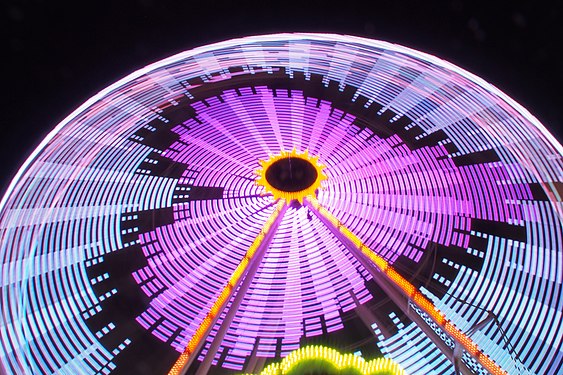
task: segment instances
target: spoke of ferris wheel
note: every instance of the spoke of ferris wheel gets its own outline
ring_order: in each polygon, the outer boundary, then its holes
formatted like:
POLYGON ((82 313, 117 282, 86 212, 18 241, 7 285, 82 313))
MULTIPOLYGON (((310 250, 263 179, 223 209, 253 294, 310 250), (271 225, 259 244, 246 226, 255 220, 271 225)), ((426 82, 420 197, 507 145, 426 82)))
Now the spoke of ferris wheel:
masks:
POLYGON ((213 327, 238 287, 240 287, 231 306, 214 339, 199 372, 206 371, 202 366, 210 366, 217 350, 244 295, 249 286, 258 267, 285 213, 287 206, 285 200, 279 200, 276 205, 274 211, 270 216, 242 259, 203 320, 200 324, 188 343, 185 349, 169 371, 167 375, 184 375, 199 353, 213 327))
POLYGON ((371 275, 376 283, 399 308, 423 331, 454 365, 456 371, 460 371, 464 374, 474 374, 463 362, 460 352, 464 350, 479 362, 483 368, 494 375, 507 374, 504 370, 489 357, 474 343, 472 339, 463 333, 435 307, 433 303, 421 293, 418 289, 402 276, 383 258, 368 247, 313 197, 306 197, 305 204, 343 244, 371 275), (422 311, 444 332, 455 342, 453 349, 433 330, 425 319, 410 307, 411 303, 422 311))

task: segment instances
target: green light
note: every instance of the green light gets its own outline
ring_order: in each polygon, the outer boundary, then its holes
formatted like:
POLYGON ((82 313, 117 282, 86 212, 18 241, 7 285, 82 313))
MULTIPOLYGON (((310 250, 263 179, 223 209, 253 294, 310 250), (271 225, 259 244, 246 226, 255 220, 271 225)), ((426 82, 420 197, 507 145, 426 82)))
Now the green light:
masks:
POLYGON ((279 362, 270 364, 257 375, 298 375, 308 373, 320 373, 330 375, 407 375, 399 364, 388 358, 378 358, 367 361, 359 356, 351 354, 342 354, 333 348, 317 345, 300 348, 292 352, 279 362))

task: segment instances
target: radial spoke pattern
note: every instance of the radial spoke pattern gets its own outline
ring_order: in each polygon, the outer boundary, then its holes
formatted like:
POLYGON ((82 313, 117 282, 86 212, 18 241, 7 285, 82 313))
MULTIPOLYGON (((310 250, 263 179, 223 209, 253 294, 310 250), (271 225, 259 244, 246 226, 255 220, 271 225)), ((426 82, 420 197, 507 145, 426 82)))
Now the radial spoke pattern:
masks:
MULTIPOLYGON (((317 201, 364 244, 418 290, 464 333, 490 315, 496 319, 471 335, 472 342, 508 373, 558 374, 563 370, 562 278, 563 148, 532 115, 496 88, 457 67, 432 56, 384 42, 334 35, 285 34, 238 39, 181 53, 133 73, 86 102, 53 130, 23 165, 0 204, 0 362, 6 373, 163 374, 170 370, 215 305, 275 209, 275 199, 255 183, 259 161, 292 149, 318 157, 328 178, 317 193, 317 201)), ((235 290, 202 340, 193 368, 203 361, 215 338, 221 337, 210 373, 257 372, 304 345, 329 345, 344 353, 360 352, 365 359, 382 356, 398 361, 408 374, 453 373, 452 364, 372 279, 371 275, 307 206, 290 203, 223 337, 219 330, 237 295, 235 290)), ((483 368, 467 355, 462 361, 477 372, 483 368)))
POLYGON ((267 246, 266 237, 271 236, 271 232, 275 229, 274 225, 278 223, 280 214, 282 214, 286 204, 284 201, 279 201, 271 215, 266 221, 262 229, 252 243, 244 256, 240 261, 218 296, 213 300, 213 304, 207 311, 206 315, 200 322, 190 339, 182 354, 177 360, 169 373, 171 375, 181 374, 189 365, 189 360, 198 353, 196 352, 202 340, 208 336, 213 323, 224 308, 226 303, 233 295, 241 280, 248 277, 248 269, 252 262, 259 262, 263 259, 259 253, 265 252, 261 248, 267 246))
MULTIPOLYGON (((359 264, 319 221, 316 217, 307 217, 307 210, 289 208, 275 236, 223 342, 225 347, 215 356, 218 360, 223 352, 229 351, 225 359, 225 366, 241 370, 241 362, 254 351, 263 357, 274 357, 279 350, 283 356, 298 348, 302 337, 312 337, 340 330, 344 327, 339 311, 347 312, 355 307, 353 295, 362 303, 372 298, 364 284, 368 277, 366 272, 361 273, 359 264)), ((214 339, 214 331, 209 339, 214 339)), ((219 322, 214 330, 219 328, 219 322)))

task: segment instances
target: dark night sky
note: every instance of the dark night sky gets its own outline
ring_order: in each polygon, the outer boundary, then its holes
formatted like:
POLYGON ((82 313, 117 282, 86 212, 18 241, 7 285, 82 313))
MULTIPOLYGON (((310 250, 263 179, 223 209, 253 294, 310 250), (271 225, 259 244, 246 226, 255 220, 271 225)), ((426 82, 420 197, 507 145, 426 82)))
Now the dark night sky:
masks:
POLYGON ((437 55, 478 75, 495 85, 522 104, 543 122, 561 142, 563 138, 563 95, 560 88, 563 83, 563 70, 558 59, 563 42, 563 7, 556 1, 503 2, 494 0, 483 2, 455 0, 447 1, 336 1, 334 6, 327 0, 293 2, 271 1, 221 2, 210 0, 159 1, 155 0, 92 2, 82 1, 72 2, 5 0, 1 6, 1 24, 9 26, 2 34, 2 60, 7 65, 1 77, 3 92, 0 145, 1 168, 0 187, 2 194, 19 167, 33 149, 53 127, 83 102, 108 85, 137 69, 168 56, 197 46, 241 36, 289 31, 328 32, 356 35, 385 40, 437 55))

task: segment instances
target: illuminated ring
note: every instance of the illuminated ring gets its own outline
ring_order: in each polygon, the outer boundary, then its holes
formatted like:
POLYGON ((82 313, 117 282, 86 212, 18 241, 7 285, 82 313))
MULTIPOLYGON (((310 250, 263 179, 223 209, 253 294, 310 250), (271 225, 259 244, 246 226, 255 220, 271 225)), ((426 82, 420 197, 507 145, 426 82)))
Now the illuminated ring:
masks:
POLYGON ((322 170, 326 167, 318 163, 318 157, 310 156, 307 149, 301 154, 294 149, 290 151, 281 150, 278 155, 271 155, 268 160, 260 160, 259 162, 261 167, 255 172, 257 176, 256 184, 264 188, 264 193, 271 193, 274 199, 284 199, 286 202, 297 201, 302 204, 305 197, 311 196, 315 197, 318 189, 321 188, 321 182, 328 179, 322 170))
MULTIPOLYGON (((186 51, 143 68, 100 92, 68 116, 42 142, 22 166, 0 202, 1 270, 0 362, 6 373, 166 373, 177 359, 275 209, 275 194, 263 195, 263 187, 255 183, 260 161, 294 148, 318 156, 327 177, 317 195, 318 201, 346 228, 424 293, 464 333, 489 316, 494 318, 470 336, 478 346, 507 372, 560 373, 563 365, 561 302, 562 269, 562 147, 536 118, 495 87, 456 66, 429 55, 389 43, 348 36, 312 34, 279 34, 238 39, 186 51)), ((451 363, 418 328, 387 298, 358 261, 307 206, 289 206, 222 341, 213 364, 218 371, 243 371, 248 364, 284 357, 306 342, 333 345, 342 353, 359 350, 366 359, 381 355, 394 359, 411 375, 453 371, 451 363)), ((217 322, 206 339, 197 360, 202 361, 219 329, 217 322)), ((467 366, 480 368, 469 356, 462 357, 467 366)))

